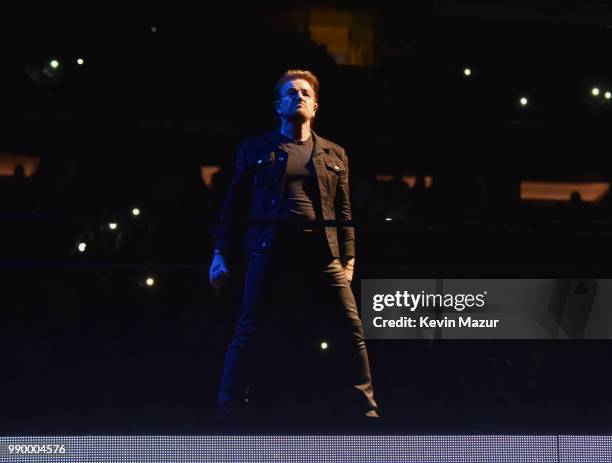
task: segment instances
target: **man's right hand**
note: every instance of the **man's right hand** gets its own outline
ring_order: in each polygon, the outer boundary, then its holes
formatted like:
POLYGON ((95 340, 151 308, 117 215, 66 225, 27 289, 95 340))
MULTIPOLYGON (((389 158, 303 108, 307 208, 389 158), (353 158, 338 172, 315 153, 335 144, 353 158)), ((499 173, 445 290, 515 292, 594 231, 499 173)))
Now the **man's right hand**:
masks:
POLYGON ((215 251, 209 272, 209 281, 214 290, 216 294, 219 294, 220 290, 225 283, 229 275, 229 271, 224 258, 218 251, 215 251))

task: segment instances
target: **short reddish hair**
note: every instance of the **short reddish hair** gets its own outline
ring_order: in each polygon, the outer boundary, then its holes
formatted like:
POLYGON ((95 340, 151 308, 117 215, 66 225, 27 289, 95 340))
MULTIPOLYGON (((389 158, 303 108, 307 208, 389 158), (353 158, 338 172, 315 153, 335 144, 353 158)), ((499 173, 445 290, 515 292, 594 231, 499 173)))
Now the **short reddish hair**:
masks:
POLYGON ((307 70, 294 69, 290 69, 283 73, 278 80, 274 90, 276 100, 280 100, 280 90, 283 84, 289 81, 297 79, 302 79, 308 82, 312 88, 314 92, 314 100, 318 102, 318 98, 319 82, 318 78, 311 72, 307 70))

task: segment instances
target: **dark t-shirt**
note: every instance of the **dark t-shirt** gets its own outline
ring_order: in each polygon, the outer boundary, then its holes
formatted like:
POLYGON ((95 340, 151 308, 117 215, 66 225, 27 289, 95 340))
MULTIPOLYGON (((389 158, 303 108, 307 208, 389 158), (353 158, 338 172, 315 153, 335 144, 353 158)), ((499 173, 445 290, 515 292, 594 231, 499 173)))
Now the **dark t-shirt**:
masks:
MULTIPOLYGON (((317 216, 315 206, 319 194, 316 173, 312 160, 313 142, 312 136, 302 142, 295 142, 282 136, 284 143, 282 147, 288 155, 285 186, 281 201, 279 218, 284 222, 301 222, 309 220, 315 220, 317 216)), ((313 228, 306 223, 304 228, 313 228)))

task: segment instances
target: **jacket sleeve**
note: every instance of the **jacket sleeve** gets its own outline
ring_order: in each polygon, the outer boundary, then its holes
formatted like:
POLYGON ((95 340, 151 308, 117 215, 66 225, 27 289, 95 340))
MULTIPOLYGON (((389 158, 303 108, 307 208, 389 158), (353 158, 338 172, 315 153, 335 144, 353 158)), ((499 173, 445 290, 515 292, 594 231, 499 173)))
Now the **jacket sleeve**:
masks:
POLYGON ((250 170, 247 161, 247 145, 245 142, 239 149, 236 156, 234 170, 230 184, 221 210, 219 223, 213 229, 213 233, 215 241, 215 249, 219 249, 222 254, 226 254, 232 245, 236 236, 240 230, 241 221, 248 210, 250 201, 248 193, 249 193, 250 170))
MULTIPOLYGON (((344 173, 339 176, 339 183, 336 192, 336 196, 334 200, 336 213, 336 219, 339 221, 352 221, 352 215, 350 201, 349 178, 349 169, 348 158, 343 148, 341 148, 340 153, 344 167, 344 173)), ((355 230, 353 225, 345 225, 339 224, 338 229, 339 248, 341 256, 348 257, 355 257, 355 230)))

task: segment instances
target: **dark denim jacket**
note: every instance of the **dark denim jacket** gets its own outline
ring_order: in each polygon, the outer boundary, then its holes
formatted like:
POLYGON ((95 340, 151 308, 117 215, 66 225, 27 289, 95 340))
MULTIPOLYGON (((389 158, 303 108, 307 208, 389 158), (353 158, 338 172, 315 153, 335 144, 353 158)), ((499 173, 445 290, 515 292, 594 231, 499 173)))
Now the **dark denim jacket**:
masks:
MULTIPOLYGON (((275 226, 275 222, 278 218, 280 201, 284 190, 287 161, 287 154, 283 149, 283 143, 278 131, 247 139, 238 150, 233 175, 220 217, 221 223, 215 230, 215 247, 225 254, 228 249, 234 231, 247 212, 249 222, 243 247, 247 252, 266 251, 273 245, 275 226)), ((345 149, 313 133, 313 160, 318 182, 323 220, 349 221, 352 219, 349 195, 349 168, 345 149)), ((325 234, 333 257, 355 257, 355 229, 349 222, 345 225, 325 223, 325 234)))

